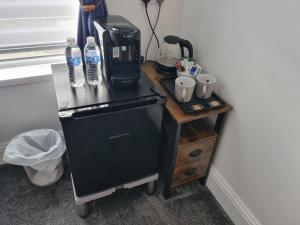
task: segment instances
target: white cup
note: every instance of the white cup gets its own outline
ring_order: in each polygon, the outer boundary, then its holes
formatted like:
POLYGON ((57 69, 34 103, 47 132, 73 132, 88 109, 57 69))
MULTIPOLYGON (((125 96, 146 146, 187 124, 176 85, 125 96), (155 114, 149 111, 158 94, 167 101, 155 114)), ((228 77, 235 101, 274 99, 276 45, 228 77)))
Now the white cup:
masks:
POLYGON ((191 97, 192 98, 196 83, 192 78, 186 77, 180 77, 175 80, 175 95, 176 99, 180 102, 187 102, 191 101, 191 97))
POLYGON ((199 74, 201 75, 197 75, 196 80, 197 84, 196 91, 196 96, 203 99, 207 99, 210 98, 216 86, 216 83, 217 81, 215 77, 211 75, 207 74, 199 74))

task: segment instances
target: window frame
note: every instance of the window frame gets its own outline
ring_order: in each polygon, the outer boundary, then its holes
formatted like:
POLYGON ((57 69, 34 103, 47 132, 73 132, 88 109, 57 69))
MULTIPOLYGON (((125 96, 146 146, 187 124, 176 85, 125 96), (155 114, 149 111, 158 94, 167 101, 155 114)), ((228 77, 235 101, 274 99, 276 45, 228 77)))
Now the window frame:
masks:
MULTIPOLYGON (((61 8, 56 11, 59 11, 57 15, 55 13, 51 16, 45 12, 46 8, 44 2, 41 5, 41 10, 40 14, 45 13, 48 15, 44 17, 40 16, 36 16, 36 11, 33 17, 29 17, 30 12, 26 12, 26 18, 19 15, 9 15, 9 18, 2 17, 0 16, 0 33, 2 31, 2 41, 0 37, 0 63, 2 64, 7 61, 16 60, 24 60, 42 57, 48 57, 64 55, 64 51, 66 44, 66 38, 69 36, 75 36, 77 27, 78 15, 78 9, 75 12, 76 6, 72 5, 66 14, 67 15, 62 15, 61 8), (23 28, 28 21, 28 30, 23 28), (17 40, 19 38, 24 38, 24 42, 17 40), (47 36, 47 29, 49 25, 49 36, 47 36), (73 15, 70 15, 71 8, 73 15), (8 40, 12 40, 11 44, 8 40)), ((5 0, 0 0, 0 5, 2 1, 6 10, 9 10, 10 6, 13 13, 20 11, 22 7, 29 8, 26 2, 19 0, 12 2, 5 0), (19 3, 20 1, 20 8, 16 9, 11 7, 19 3)), ((68 2, 79 5, 78 1, 65 0, 65 3, 58 0, 50 3, 53 12, 57 2, 57 7, 63 5, 65 8, 68 2)), ((32 0, 28 2, 33 5, 35 9, 39 6, 39 0, 32 0)))

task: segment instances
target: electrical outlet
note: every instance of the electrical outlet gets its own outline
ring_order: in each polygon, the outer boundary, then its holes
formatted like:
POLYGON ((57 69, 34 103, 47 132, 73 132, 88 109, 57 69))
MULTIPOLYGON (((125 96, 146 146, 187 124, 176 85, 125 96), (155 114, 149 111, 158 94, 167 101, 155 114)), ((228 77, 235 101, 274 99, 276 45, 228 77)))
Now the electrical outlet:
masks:
POLYGON ((149 4, 147 5, 151 4, 151 0, 141 0, 140 2, 142 5, 149 4))
POLYGON ((159 5, 162 5, 164 1, 165 0, 156 0, 159 5))
POLYGON ((140 4, 144 6, 146 1, 147 3, 148 1, 148 6, 151 5, 157 5, 158 3, 157 4, 156 0, 141 0, 140 3, 140 4))
POLYGON ((144 4, 148 4, 151 0, 142 0, 143 5, 144 4))

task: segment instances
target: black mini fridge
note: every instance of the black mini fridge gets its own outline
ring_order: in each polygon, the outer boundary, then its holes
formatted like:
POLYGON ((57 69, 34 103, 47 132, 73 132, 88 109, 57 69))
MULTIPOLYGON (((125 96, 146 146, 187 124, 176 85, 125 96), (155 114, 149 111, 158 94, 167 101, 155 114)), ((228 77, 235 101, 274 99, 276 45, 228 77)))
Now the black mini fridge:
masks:
POLYGON ((120 188, 129 188, 146 183, 151 183, 158 178, 160 147, 162 128, 162 122, 166 99, 164 95, 158 90, 145 74, 142 74, 140 82, 134 86, 126 87, 111 87, 104 82, 96 88, 86 84, 82 88, 72 89, 69 84, 66 65, 55 65, 53 69, 55 86, 58 103, 59 117, 61 122, 66 143, 69 162, 71 170, 75 201, 79 210, 79 215, 85 216, 86 207, 85 203, 108 195, 120 188))

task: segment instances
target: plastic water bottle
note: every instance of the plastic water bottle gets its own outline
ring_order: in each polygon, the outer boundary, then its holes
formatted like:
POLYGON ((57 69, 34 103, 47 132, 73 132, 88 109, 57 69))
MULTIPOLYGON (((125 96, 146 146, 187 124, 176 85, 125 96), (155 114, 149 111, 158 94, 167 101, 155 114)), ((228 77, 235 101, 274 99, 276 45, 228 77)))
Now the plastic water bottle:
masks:
POLYGON ((94 37, 87 37, 87 43, 85 47, 84 52, 86 68, 86 72, 87 80, 89 84, 94 86, 98 85, 102 83, 102 79, 101 62, 100 52, 99 48, 96 43, 94 37))
POLYGON ((81 51, 77 44, 76 43, 74 38, 69 38, 67 39, 66 58, 69 70, 69 75, 70 85, 75 88, 83 86, 85 84, 85 80, 84 75, 82 63, 82 56, 81 51))

